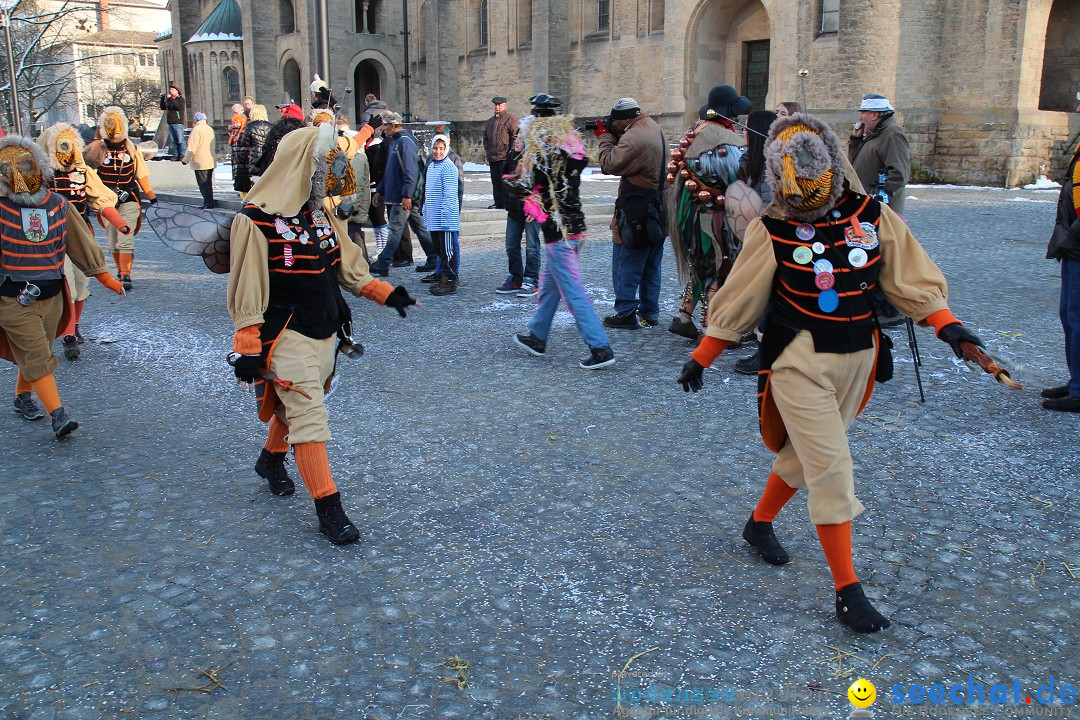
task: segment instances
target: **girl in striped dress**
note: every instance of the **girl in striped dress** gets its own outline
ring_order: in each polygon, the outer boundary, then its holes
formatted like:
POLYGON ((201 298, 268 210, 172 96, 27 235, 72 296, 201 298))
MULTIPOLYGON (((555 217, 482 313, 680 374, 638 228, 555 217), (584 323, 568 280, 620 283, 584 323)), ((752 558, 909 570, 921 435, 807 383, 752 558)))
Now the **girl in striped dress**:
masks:
POLYGON ((423 215, 439 258, 439 279, 431 285, 430 293, 439 296, 455 293, 457 289, 460 261, 459 233, 460 229, 460 208, 458 191, 459 181, 458 169, 448 157, 450 148, 449 137, 443 134, 433 136, 430 152, 432 158, 427 167, 425 181, 423 215))

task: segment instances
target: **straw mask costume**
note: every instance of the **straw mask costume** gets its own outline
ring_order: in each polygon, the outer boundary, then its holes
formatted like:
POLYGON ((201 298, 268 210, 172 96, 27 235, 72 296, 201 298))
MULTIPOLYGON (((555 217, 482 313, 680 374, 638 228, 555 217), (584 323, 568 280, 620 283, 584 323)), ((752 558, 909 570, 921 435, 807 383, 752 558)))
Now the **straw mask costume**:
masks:
POLYGON ((769 564, 784 564, 791 560, 773 532, 772 521, 798 489, 808 490, 808 507, 834 578, 837 617, 857 632, 875 632, 891 624, 867 600, 855 574, 851 552, 851 520, 865 509, 856 497, 847 428, 869 400, 877 373, 884 377, 878 355, 883 342, 864 292, 878 286, 900 311, 924 325, 932 325, 959 357, 965 344, 982 345, 948 310, 946 279, 893 210, 846 186, 841 144, 829 126, 810 115, 797 114, 774 121, 765 153, 774 204, 747 227, 744 246, 727 281, 710 303, 707 333, 677 379, 686 391, 701 389, 703 372, 726 347, 765 317, 759 377, 759 420, 764 444, 777 454, 762 497, 744 528, 743 536, 769 564))
POLYGON ((85 274, 94 276, 105 286, 123 295, 123 288, 107 274, 102 251, 80 215, 64 198, 49 189, 53 171, 43 150, 31 140, 9 134, 0 140, 0 357, 18 364, 14 405, 15 411, 28 420, 40 419, 45 416, 30 394, 32 389, 51 417, 53 430, 57 438, 63 438, 79 426, 63 409, 53 374, 58 362, 51 350, 52 342, 66 325, 71 310, 63 269, 66 254, 85 274))

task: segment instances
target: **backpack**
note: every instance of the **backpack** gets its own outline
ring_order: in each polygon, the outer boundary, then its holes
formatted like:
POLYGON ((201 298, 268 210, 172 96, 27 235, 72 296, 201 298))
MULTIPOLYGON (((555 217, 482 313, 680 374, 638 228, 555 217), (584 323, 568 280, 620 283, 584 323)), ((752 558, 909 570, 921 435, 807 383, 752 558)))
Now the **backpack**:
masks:
MULTIPOLYGON (((412 196, 413 205, 420 209, 424 202, 426 178, 426 158, 423 151, 417 142, 417 181, 412 196)), ((399 149, 398 154, 398 161, 404 174, 404 162, 399 149)))

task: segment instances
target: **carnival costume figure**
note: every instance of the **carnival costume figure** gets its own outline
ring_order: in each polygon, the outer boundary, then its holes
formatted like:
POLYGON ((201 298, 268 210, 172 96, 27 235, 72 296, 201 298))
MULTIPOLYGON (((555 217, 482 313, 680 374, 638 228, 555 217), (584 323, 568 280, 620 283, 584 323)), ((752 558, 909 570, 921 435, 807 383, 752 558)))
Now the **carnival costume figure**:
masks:
POLYGON ((727 281, 710 302, 706 334, 677 379, 686 391, 701 389, 703 369, 764 316, 765 328, 760 347, 759 419, 764 445, 777 454, 760 500, 745 526, 743 536, 769 564, 784 564, 791 560, 773 532, 772 521, 799 488, 807 490, 808 508, 834 579, 836 617, 859 633, 879 631, 891 623, 869 603, 855 574, 851 551, 851 521, 865 509, 856 496, 847 428, 869 400, 875 380, 891 377, 891 343, 876 325, 867 291, 878 286, 895 306, 924 326, 932 325, 958 356, 970 356, 983 345, 948 309, 946 279, 897 214, 873 198, 851 190, 844 176, 844 153, 839 140, 827 124, 807 114, 779 118, 772 126, 765 152, 773 205, 747 228, 744 246, 727 281))
MULTIPOLYGON (((86 164, 83 157, 83 142, 76 130, 66 123, 57 123, 43 131, 36 141, 45 152, 54 174, 48 185, 55 192, 63 197, 78 211, 92 231, 93 227, 91 213, 97 214, 100 224, 103 219, 124 235, 130 234, 130 228, 116 209, 117 196, 103 184, 96 171, 86 164)), ((74 262, 65 262, 64 270, 73 303, 73 310, 70 322, 63 330, 61 335, 65 357, 69 360, 76 360, 80 354, 79 346, 83 341, 79 325, 86 300, 90 294, 87 278, 74 262)))
POLYGON ((120 107, 110 106, 104 109, 98 121, 99 138, 87 146, 85 152, 86 162, 97 171, 101 180, 118 198, 116 207, 125 225, 134 229, 131 234, 122 234, 112 223, 105 228, 110 252, 116 265, 118 277, 127 291, 132 288, 131 271, 135 249, 134 237, 140 230, 142 219, 141 197, 143 193, 151 204, 157 203, 157 199, 150 182, 147 164, 142 154, 128 137, 128 121, 120 107))
POLYGON ((260 419, 269 423, 268 436, 255 468, 277 496, 292 495, 295 487, 284 466, 287 450, 292 446, 299 474, 315 503, 321 531, 336 545, 356 541, 361 535, 344 512, 332 475, 326 447, 330 434, 324 396, 334 375, 339 351, 351 356, 363 350, 351 337, 351 312, 339 288, 394 308, 404 318, 408 306, 416 304, 402 285, 396 288, 372 277, 360 249, 352 241, 343 222, 325 210, 324 199, 356 190, 348 155, 355 147, 343 151, 337 144, 333 124, 295 130, 283 138, 269 167, 252 189, 243 210, 233 220, 230 236, 230 275, 228 283, 228 308, 235 325, 233 365, 238 380, 256 385, 260 419))
POLYGON ((61 402, 53 373, 59 363, 51 351, 52 342, 68 322, 71 309, 63 268, 66 256, 86 274, 122 296, 125 290, 108 274, 103 253, 78 211, 60 195, 48 189, 54 173, 43 150, 31 140, 10 134, 0 140, 0 308, 0 357, 18 364, 14 404, 14 410, 28 420, 39 420, 45 416, 31 394, 32 389, 51 417, 53 431, 58 439, 70 434, 79 424, 68 416, 61 402))
POLYGON ((699 121, 690 128, 679 142, 679 147, 671 151, 665 195, 665 208, 680 281, 684 286, 681 306, 668 331, 696 340, 700 334, 692 319, 696 306, 701 302, 703 319, 707 316, 708 304, 713 294, 725 281, 739 252, 740 242, 725 221, 724 196, 727 187, 738 179, 739 162, 743 151, 743 138, 733 122, 737 116, 750 110, 750 100, 741 96, 729 85, 719 85, 710 90, 708 103, 699 110, 699 121))

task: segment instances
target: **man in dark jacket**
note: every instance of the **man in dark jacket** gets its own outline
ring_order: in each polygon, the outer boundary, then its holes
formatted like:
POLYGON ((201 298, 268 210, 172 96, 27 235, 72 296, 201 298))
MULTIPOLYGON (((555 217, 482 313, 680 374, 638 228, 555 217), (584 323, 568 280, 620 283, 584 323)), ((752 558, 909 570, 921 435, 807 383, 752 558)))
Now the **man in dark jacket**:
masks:
POLYGON ((160 106, 161 110, 165 111, 165 121, 168 126, 174 152, 174 160, 181 160, 186 152, 184 133, 186 106, 186 102, 175 83, 170 83, 167 95, 161 95, 160 106))
MULTIPOLYGON (((1061 386, 1044 389, 1041 394, 1045 399, 1042 404, 1045 409, 1070 412, 1080 412, 1080 141, 1077 141, 1060 192, 1056 222, 1047 252, 1047 258, 1060 260, 1061 266, 1061 284, 1059 313, 1064 332, 1066 361, 1070 375, 1069 382, 1061 386)), ((1080 103, 1075 110, 1080 114, 1080 103)), ((1076 98, 1080 102, 1080 91, 1076 98)))
POLYGON ((661 283, 661 266, 665 235, 660 196, 667 160, 667 144, 661 128, 648 114, 644 113, 635 99, 626 96, 615 103, 610 115, 612 127, 608 129, 600 119, 594 132, 599 141, 599 163, 603 172, 621 177, 616 204, 616 214, 612 221, 612 277, 615 296, 615 313, 604 318, 604 326, 620 329, 636 329, 645 324, 651 327, 659 324, 659 298, 661 283), (624 216, 639 222, 651 216, 653 223, 641 222, 641 233, 627 239, 621 235, 620 228, 625 227, 624 216))
POLYGON ((507 154, 513 146, 518 129, 518 118, 506 111, 507 98, 500 96, 496 96, 491 99, 494 107, 494 114, 485 124, 483 144, 492 182, 494 203, 488 209, 503 209, 505 205, 505 192, 502 182, 502 176, 508 171, 505 167, 507 154))
POLYGON ((392 259, 399 244, 406 223, 412 228, 427 256, 426 264, 416 267, 417 272, 432 272, 436 265, 436 253, 418 203, 414 204, 413 196, 420 178, 420 167, 417 144, 409 132, 404 128, 402 116, 394 111, 383 115, 384 124, 388 127, 389 134, 384 142, 389 142, 387 161, 383 176, 376 189, 388 210, 389 234, 387 244, 370 268, 372 275, 387 277, 392 259))

